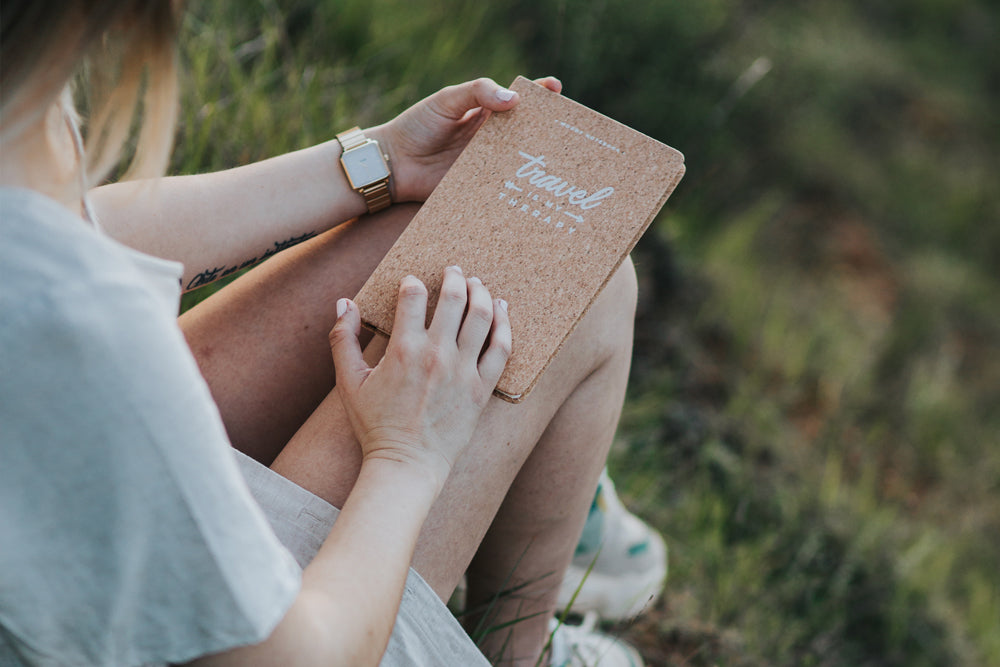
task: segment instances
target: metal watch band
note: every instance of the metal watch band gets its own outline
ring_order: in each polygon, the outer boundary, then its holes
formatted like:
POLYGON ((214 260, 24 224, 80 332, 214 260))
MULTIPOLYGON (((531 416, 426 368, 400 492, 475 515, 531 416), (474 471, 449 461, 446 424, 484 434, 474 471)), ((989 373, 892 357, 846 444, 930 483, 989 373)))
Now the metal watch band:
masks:
POLYGON ((337 139, 341 144, 344 152, 361 145, 368 140, 361 129, 355 125, 355 127, 337 134, 337 139))
MULTIPOLYGON (((379 182, 357 190, 364 197, 369 213, 375 213, 388 207, 392 203, 389 189, 388 178, 379 182)), ((342 151, 346 152, 363 144, 369 140, 357 126, 336 135, 342 147, 342 151)))

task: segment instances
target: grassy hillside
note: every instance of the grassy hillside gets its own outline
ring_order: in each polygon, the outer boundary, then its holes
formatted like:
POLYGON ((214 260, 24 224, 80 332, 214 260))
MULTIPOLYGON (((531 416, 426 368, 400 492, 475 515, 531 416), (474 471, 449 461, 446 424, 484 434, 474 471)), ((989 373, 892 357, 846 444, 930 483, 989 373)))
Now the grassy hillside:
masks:
POLYGON ((638 642, 653 665, 1000 665, 1000 162, 1000 7, 986 0, 701 2, 569 0, 412 3, 401 0, 255 0, 191 5, 183 39, 186 87, 174 169, 189 172, 232 166, 326 139, 343 126, 380 122, 441 85, 484 74, 506 82, 519 73, 560 75, 566 94, 676 147, 687 155, 688 174, 636 254, 642 285, 635 371, 612 467, 625 500, 669 536, 673 569, 664 602, 623 632, 638 642))

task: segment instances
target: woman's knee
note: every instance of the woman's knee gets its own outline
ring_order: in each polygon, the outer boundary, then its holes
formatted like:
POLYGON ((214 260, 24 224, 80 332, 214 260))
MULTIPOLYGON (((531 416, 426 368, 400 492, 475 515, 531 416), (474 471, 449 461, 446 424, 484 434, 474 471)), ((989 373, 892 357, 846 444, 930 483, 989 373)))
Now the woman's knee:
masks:
POLYGON ((630 321, 634 318, 638 293, 638 281, 633 261, 630 255, 625 258, 622 264, 612 277, 606 290, 610 290, 614 296, 617 306, 621 310, 619 314, 630 321))
POLYGON ((611 358, 630 358, 632 345, 633 327, 637 301, 638 285, 635 269, 631 258, 627 256, 597 297, 580 325, 574 333, 575 340, 572 344, 585 347, 597 366, 611 358))

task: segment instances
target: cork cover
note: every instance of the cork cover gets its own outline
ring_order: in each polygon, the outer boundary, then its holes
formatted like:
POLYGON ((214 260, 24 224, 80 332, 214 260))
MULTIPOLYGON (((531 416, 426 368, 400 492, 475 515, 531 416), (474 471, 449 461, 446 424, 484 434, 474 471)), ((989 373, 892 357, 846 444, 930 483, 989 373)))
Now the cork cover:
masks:
POLYGON ((571 331, 654 218, 684 173, 683 156, 678 151, 520 76, 511 86, 522 98, 514 111, 490 115, 355 298, 366 326, 390 335, 400 280, 411 273, 428 285, 432 314, 446 265, 460 265, 467 276, 479 276, 495 297, 508 301, 514 349, 495 393, 517 403, 527 395, 571 331))

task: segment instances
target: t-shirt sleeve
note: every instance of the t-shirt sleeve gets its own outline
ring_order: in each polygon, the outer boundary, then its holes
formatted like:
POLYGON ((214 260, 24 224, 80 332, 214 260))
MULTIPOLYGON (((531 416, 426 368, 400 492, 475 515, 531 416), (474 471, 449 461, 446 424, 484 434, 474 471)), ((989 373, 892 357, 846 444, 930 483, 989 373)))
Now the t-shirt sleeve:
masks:
POLYGON ((114 282, 104 285, 64 285, 18 294, 16 308, 5 298, 0 331, 0 653, 13 649, 31 664, 130 665, 180 661, 265 639, 285 613, 298 591, 301 570, 275 537, 240 476, 218 412, 175 321, 141 286, 114 282))

